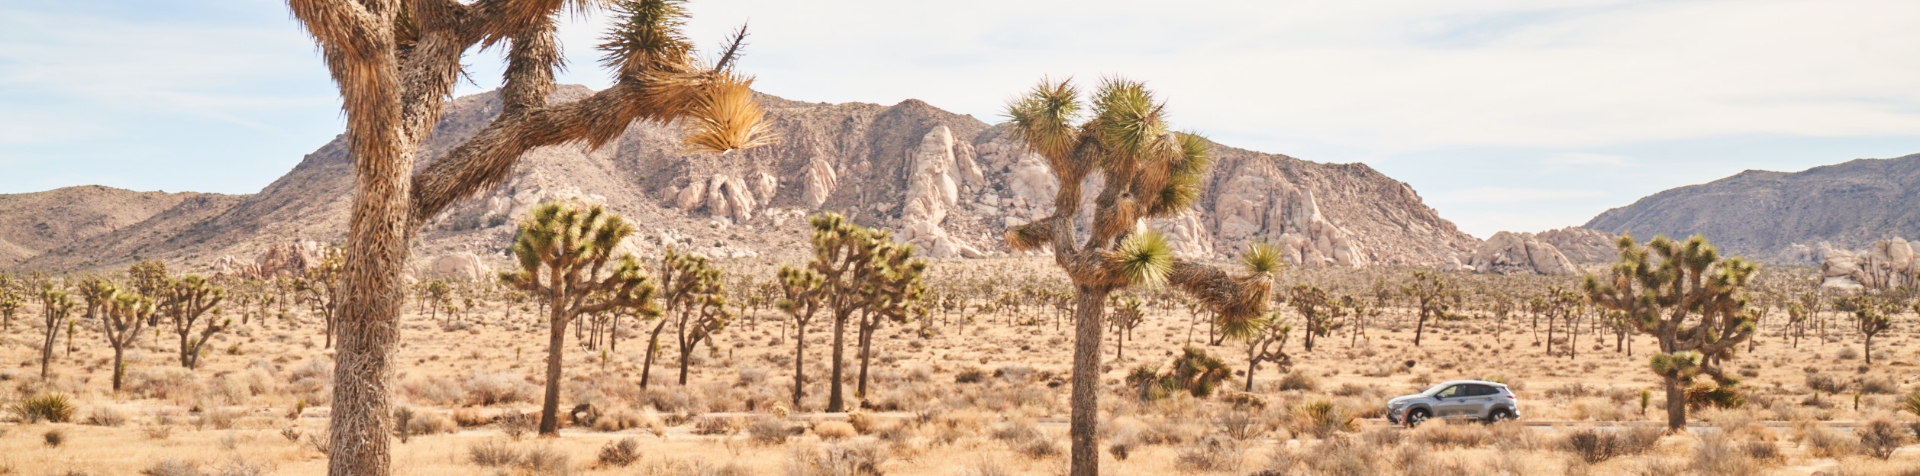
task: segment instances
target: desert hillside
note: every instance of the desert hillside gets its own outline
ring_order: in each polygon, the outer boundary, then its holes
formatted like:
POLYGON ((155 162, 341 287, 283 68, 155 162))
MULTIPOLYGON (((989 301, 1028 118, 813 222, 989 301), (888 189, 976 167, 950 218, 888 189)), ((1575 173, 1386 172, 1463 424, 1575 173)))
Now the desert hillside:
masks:
POLYGON ((1920 191, 1920 154, 1891 159, 1863 159, 1791 173, 1751 170, 1713 182, 1672 189, 1640 199, 1631 205, 1606 211, 1589 221, 1584 227, 1611 233, 1629 232, 1646 238, 1660 233, 1676 237, 1703 234, 1730 253, 1777 261, 1799 261, 1807 254, 1793 252, 1793 244, 1815 247, 1821 241, 1843 249, 1858 249, 1876 240, 1893 236, 1920 237, 1920 191))
MULTIPOLYGON (((888 227, 936 257, 985 257, 1008 252, 999 237, 1006 226, 1050 213, 1054 179, 1044 166, 993 125, 912 99, 895 105, 810 103, 763 96, 782 141, 775 146, 722 156, 681 153, 676 126, 636 123, 612 144, 593 152, 577 145, 534 150, 502 188, 455 206, 424 233, 419 256, 458 252, 497 254, 505 247, 520 214, 539 201, 576 197, 604 203, 642 223, 641 247, 678 246, 729 258, 794 250, 802 236, 798 218, 818 210, 842 211, 864 224, 888 227)), ((1215 145, 1218 163, 1195 213, 1153 224, 1170 234, 1179 251, 1190 256, 1225 258, 1254 240, 1286 244, 1288 260, 1312 266, 1437 265, 1470 253, 1477 242, 1425 205, 1413 189, 1362 164, 1327 164, 1215 145)), ((96 187, 59 201, 70 206, 113 210, 94 219, 63 222, 76 230, 32 240, 6 236, 0 268, 68 270, 119 266, 143 256, 203 268, 226 255, 248 262, 271 247, 298 239, 337 243, 345 231, 351 176, 343 138, 338 138, 306 156, 297 167, 258 193, 242 197, 170 195, 145 198, 140 206, 116 206, 135 194, 96 187)), ((501 108, 496 93, 463 97, 452 103, 421 157, 429 162, 483 127, 501 108)), ((22 211, 38 207, 0 206, 0 221, 34 220, 22 211)), ((590 90, 573 85, 556 91, 556 102, 584 97, 590 90)))
MULTIPOLYGON (((95 185, 70 187, 41 192, 0 195, 0 268, 9 268, 42 254, 74 255, 91 248, 83 245, 94 238, 109 236, 128 238, 161 238, 138 226, 157 216, 182 214, 183 210, 210 206, 221 208, 236 201, 235 197, 213 194, 193 193, 139 192, 95 185)), ((137 254, 139 248, 128 250, 137 254)))

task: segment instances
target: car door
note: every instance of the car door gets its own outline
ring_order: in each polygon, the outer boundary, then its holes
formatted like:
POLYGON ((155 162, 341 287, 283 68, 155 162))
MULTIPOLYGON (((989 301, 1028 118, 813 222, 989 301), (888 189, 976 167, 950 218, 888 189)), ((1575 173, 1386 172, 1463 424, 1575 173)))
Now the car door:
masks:
POLYGON ((1492 386, 1479 384, 1469 384, 1462 401, 1461 412, 1459 416, 1475 418, 1483 418, 1489 415, 1498 393, 1492 386))
POLYGON ((1467 406, 1471 404, 1467 401, 1473 397, 1468 396, 1470 388, 1468 384, 1459 384, 1447 388, 1435 394, 1434 417, 1447 418, 1463 414, 1468 411, 1467 406))

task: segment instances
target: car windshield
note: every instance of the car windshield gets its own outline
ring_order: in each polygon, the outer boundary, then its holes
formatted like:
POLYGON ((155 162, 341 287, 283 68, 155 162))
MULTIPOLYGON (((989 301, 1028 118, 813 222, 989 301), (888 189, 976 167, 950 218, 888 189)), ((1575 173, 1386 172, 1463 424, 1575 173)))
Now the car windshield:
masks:
POLYGON ((1420 395, 1431 396, 1436 394, 1453 384, 1444 383, 1442 384, 1438 384, 1421 392, 1420 395))

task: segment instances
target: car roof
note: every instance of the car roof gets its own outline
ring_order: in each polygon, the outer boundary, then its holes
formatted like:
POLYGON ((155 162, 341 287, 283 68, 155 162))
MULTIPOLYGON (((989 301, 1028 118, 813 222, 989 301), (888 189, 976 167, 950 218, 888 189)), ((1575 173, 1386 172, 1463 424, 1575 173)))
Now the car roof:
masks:
POLYGON ((1506 388, 1508 386, 1504 383, 1482 380, 1452 380, 1441 382, 1440 385, 1467 384, 1477 384, 1488 385, 1502 388, 1506 388))

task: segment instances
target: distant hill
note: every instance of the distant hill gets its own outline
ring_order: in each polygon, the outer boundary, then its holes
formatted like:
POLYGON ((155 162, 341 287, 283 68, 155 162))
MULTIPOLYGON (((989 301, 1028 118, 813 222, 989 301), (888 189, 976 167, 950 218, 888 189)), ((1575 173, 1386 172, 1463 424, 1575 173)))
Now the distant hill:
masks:
POLYGON ((1811 247, 1826 241, 1838 248, 1859 249, 1883 237, 1920 237, 1920 154, 1891 159, 1863 159, 1791 173, 1751 170, 1705 184, 1674 188, 1641 199, 1631 205, 1606 211, 1585 224, 1585 228, 1612 233, 1630 232, 1642 239, 1659 233, 1678 238, 1702 233, 1726 252, 1779 262, 1804 262, 1811 255, 1793 250, 1795 244, 1811 247))
MULTIPOLYGON (((1050 212, 1052 177, 998 127, 912 99, 895 105, 806 103, 762 95, 781 141, 775 146, 718 156, 681 153, 676 127, 637 123, 600 151, 570 145, 533 150, 504 185, 483 196, 456 204, 423 231, 416 257, 464 251, 498 256, 508 243, 521 213, 539 201, 572 197, 604 203, 636 222, 638 248, 671 246, 733 257, 804 250, 804 215, 820 210, 838 210, 865 224, 893 228, 897 234, 940 243, 925 250, 990 256, 1008 251, 1000 237, 1007 225, 1050 212), (906 209, 943 202, 935 233, 913 232, 906 209), (912 183, 952 183, 950 195, 913 197, 940 191, 912 183)), ((193 194, 145 194, 92 186, 0 198, 0 227, 16 235, 0 235, 0 268, 64 270, 118 266, 143 256, 202 268, 227 255, 249 262, 269 248, 300 239, 339 243, 344 237, 353 177, 342 137, 307 155, 293 170, 255 194, 240 196, 193 194), (55 212, 25 202, 28 196, 80 210, 55 212), (42 235, 29 232, 39 223, 54 230, 42 235)), ((1324 164, 1216 145, 1217 164, 1202 200, 1190 216, 1156 222, 1186 254, 1221 258, 1233 256, 1249 241, 1291 243, 1290 259, 1310 265, 1438 265, 1471 252, 1478 241, 1441 218, 1408 186, 1361 164, 1324 164)), ((419 157, 429 162, 480 130, 500 109, 499 97, 492 92, 455 99, 419 157)), ((567 102, 592 93, 581 86, 562 86, 552 99, 567 102)))

